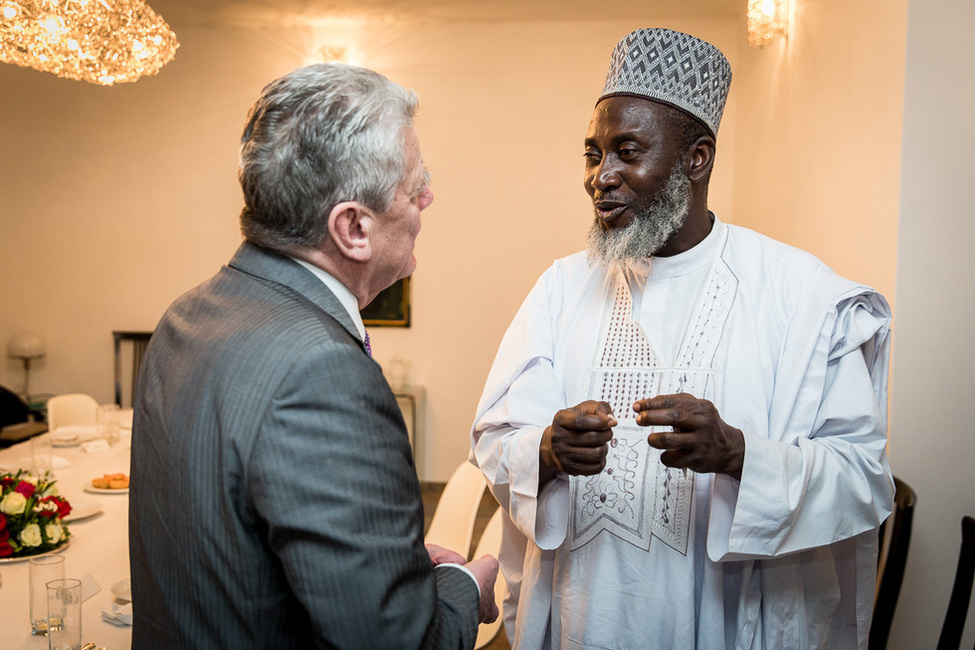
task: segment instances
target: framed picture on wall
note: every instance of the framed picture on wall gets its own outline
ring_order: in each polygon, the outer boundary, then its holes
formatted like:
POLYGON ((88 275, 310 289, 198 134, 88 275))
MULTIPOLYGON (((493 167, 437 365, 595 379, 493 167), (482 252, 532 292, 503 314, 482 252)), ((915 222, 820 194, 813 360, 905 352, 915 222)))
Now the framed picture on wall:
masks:
POLYGON ((410 285, 411 277, 407 277, 398 281, 378 294, 376 298, 360 312, 364 324, 368 327, 382 326, 391 327, 410 327, 410 285))

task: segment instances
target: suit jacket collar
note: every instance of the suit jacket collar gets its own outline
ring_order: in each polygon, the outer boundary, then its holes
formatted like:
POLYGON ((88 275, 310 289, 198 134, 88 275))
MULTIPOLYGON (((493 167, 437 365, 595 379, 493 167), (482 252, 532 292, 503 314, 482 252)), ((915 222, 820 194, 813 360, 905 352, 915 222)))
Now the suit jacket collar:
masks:
POLYGON ((230 267, 260 278, 289 287, 303 296, 328 314, 342 325, 353 338, 361 342, 361 338, 346 309, 339 300, 319 278, 287 256, 244 240, 229 263, 230 267))

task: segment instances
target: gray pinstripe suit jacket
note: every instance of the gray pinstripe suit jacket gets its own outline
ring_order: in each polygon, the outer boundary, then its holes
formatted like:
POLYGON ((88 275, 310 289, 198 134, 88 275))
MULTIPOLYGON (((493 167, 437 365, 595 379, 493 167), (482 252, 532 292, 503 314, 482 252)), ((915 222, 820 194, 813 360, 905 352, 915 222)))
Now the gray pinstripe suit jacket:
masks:
POLYGON ((466 573, 454 567, 432 568, 423 545, 422 502, 408 439, 400 411, 378 365, 366 354, 346 311, 322 282, 292 260, 246 242, 214 278, 179 298, 167 311, 153 334, 139 377, 133 431, 130 503, 130 549, 134 617, 133 648, 363 648, 471 648, 477 633, 478 588, 466 573))

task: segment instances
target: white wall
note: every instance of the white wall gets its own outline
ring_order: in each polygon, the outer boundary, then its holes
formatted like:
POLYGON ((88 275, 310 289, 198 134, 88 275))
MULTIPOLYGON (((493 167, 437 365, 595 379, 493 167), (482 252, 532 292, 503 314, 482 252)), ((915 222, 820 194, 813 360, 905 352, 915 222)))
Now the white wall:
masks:
MULTIPOLYGON (((975 285, 970 264, 975 233, 975 209, 968 193, 975 185, 975 169, 970 158, 975 145, 975 86, 969 71, 975 60, 975 5, 969 0, 909 0, 897 286, 898 302, 894 335, 895 347, 890 435, 890 457, 894 471, 919 493, 904 584, 895 614, 889 648, 896 650, 935 648, 952 586, 960 541, 960 520, 963 515, 975 515, 975 481, 972 469, 975 446, 972 406, 975 386, 975 285)), ((975 645, 975 611, 970 611, 963 649, 975 645)))

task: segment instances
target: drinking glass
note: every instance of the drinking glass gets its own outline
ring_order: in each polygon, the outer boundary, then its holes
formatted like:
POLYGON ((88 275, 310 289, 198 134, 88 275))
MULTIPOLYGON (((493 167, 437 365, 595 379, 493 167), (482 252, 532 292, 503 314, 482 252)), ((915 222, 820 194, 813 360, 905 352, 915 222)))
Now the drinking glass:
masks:
POLYGON ((118 442, 120 435, 120 430, 119 417, 120 409, 119 405, 113 403, 99 405, 97 412, 97 433, 100 438, 104 438, 111 446, 118 442))
POLYGON ((31 472, 38 477, 42 476, 47 472, 53 472, 53 451, 52 440, 50 434, 43 434, 35 436, 30 439, 31 457, 31 472))
POLYGON ((47 583, 47 605, 49 650, 80 650, 82 634, 82 618, 81 614, 82 594, 82 582, 78 579, 67 578, 53 580, 47 583))
POLYGON ((29 559, 29 578, 30 620, 32 634, 43 636, 47 634, 48 625, 47 616, 47 599, 46 584, 53 580, 64 578, 65 572, 64 555, 47 555, 29 559))

